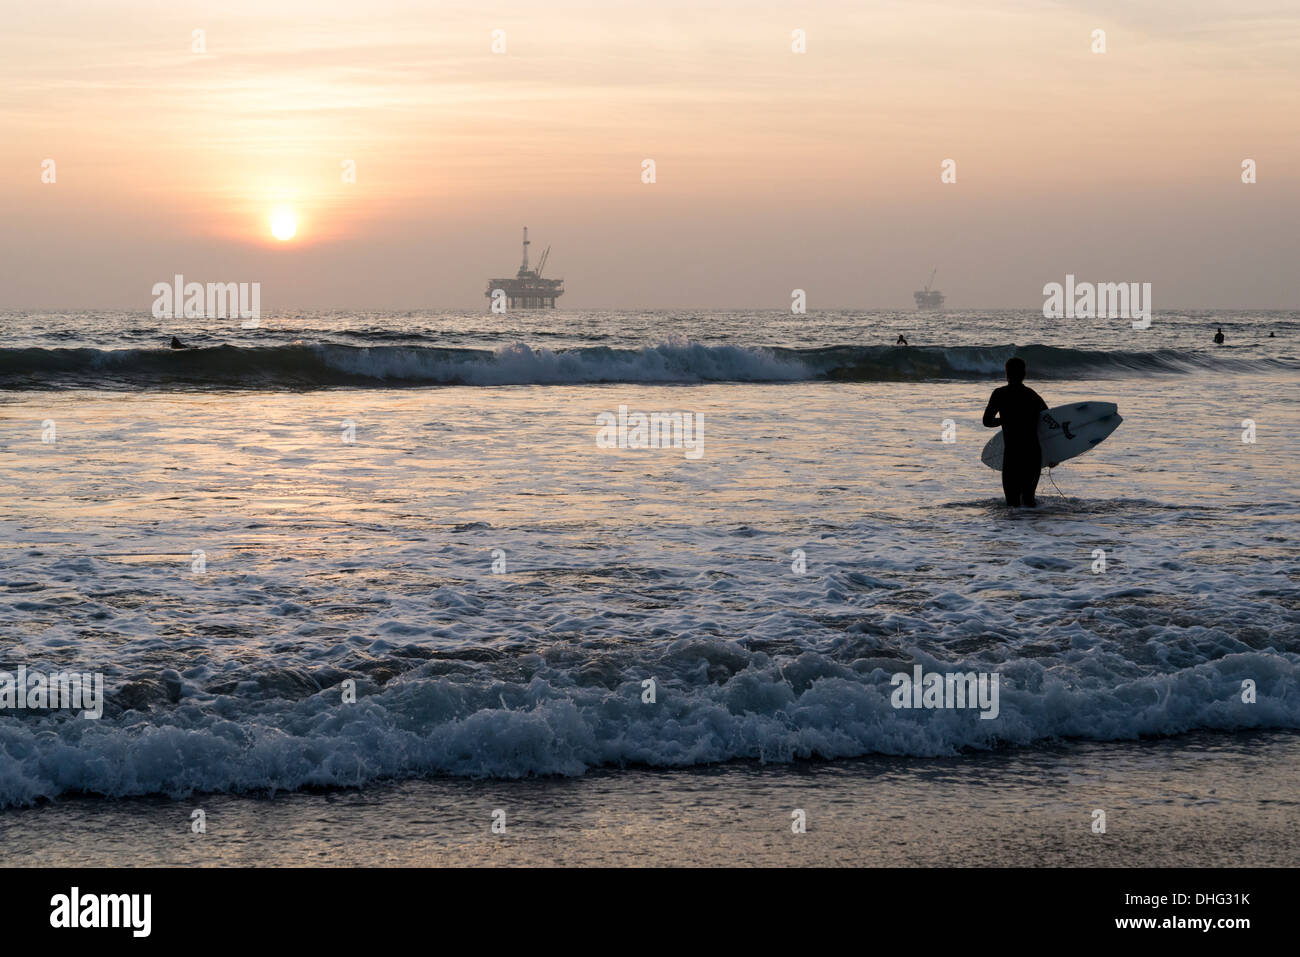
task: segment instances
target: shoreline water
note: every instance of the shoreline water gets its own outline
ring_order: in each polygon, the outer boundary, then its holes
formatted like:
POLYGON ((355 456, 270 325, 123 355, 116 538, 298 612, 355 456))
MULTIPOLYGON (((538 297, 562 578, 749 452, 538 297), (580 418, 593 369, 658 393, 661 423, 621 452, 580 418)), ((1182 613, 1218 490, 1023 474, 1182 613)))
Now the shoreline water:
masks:
MULTIPOLYGON (((1116 396, 1129 417, 1114 438, 1059 470, 1040 510, 1013 514, 999 504, 997 474, 980 464, 979 393, 964 384, 581 387, 548 408, 546 387, 353 393, 328 410, 305 394, 36 394, 13 405, 0 470, 15 504, 2 522, 3 622, 17 639, 0 665, 104 674, 109 703, 100 722, 0 719, 0 742, 14 769, 0 780, 0 800, 13 804, 83 789, 117 795, 361 783, 429 772, 510 777, 638 763, 683 767, 733 758, 945 754, 966 747, 1214 729, 1295 728, 1297 602, 1287 446, 1298 411, 1264 379, 1216 380, 1211 395, 1190 395, 1159 380, 1128 380, 1116 396), (919 663, 929 670, 1001 673, 1000 719, 891 709, 889 675, 919 663), (707 421, 705 455, 597 448, 597 414, 626 401, 644 410, 687 407, 707 421), (1242 445, 1234 420, 1244 408, 1261 421, 1261 445, 1242 445), (1222 426, 1170 429, 1209 404, 1222 426), (40 443, 42 419, 59 422, 58 443, 40 443), (659 683, 658 706, 640 701, 646 677, 659 683), (339 684, 357 680, 357 704, 343 703, 339 684), (340 423, 357 422, 356 442, 341 442, 340 423), (957 422, 956 443, 942 442, 943 419, 957 422), (1245 679, 1255 682, 1258 704, 1241 700, 1245 679)), ((1098 384, 1078 381, 1052 390, 1052 399, 1096 395, 1098 384)))
POLYGON ((310 866, 621 866, 1290 867, 1300 862, 1300 735, 1294 732, 1200 733, 1132 742, 1072 743, 938 759, 872 758, 776 765, 741 762, 693 769, 603 769, 578 777, 511 781, 431 778, 275 795, 204 794, 186 800, 73 797, 0 813, 0 864, 7 866, 145 867, 310 866), (807 833, 790 830, 795 808, 806 812, 807 833), (505 834, 492 834, 493 811, 505 811, 505 834), (196 809, 205 812, 206 834, 190 830, 196 809), (1105 811, 1106 833, 1093 832, 1096 810, 1105 811))

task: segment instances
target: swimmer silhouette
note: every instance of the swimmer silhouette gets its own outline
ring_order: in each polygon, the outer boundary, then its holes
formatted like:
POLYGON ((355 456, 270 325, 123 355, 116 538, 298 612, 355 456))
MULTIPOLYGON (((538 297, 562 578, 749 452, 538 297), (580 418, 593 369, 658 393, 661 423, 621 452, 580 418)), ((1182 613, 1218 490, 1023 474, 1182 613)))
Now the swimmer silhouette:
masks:
POLYGON ((1217 331, 1213 341, 1217 344, 1223 344, 1225 340, 1225 336, 1224 335, 1221 327, 1218 327, 1217 331))
POLYGON ((994 389, 983 417, 983 426, 992 428, 1001 426, 1005 445, 1002 480, 1007 506, 1036 507, 1035 495, 1041 468, 1042 454, 1038 436, 1039 414, 1048 407, 1037 393, 1023 384, 1027 367, 1023 359, 1014 357, 1006 361, 1005 368, 1008 385, 994 389))
POLYGON ((908 343, 905 337, 901 333, 896 341, 896 345, 900 345, 907 346, 908 343))
POLYGON ((169 347, 172 349, 184 349, 188 347, 181 343, 177 337, 173 336, 169 347))

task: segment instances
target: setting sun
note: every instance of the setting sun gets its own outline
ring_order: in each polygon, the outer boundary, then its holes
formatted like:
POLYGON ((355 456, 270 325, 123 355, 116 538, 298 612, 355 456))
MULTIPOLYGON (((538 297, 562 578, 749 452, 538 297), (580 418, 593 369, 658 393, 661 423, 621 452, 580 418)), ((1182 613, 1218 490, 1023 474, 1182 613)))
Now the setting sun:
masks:
POLYGON ((293 210, 279 209, 272 213, 270 225, 272 235, 278 240, 287 241, 295 235, 297 230, 297 220, 293 210))

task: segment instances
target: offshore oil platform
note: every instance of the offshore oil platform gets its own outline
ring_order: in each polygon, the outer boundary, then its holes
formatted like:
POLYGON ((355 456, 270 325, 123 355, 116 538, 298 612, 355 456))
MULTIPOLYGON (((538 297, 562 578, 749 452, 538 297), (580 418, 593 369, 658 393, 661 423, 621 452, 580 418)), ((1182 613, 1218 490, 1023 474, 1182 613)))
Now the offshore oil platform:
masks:
POLYGON ((555 309, 557 298, 564 293, 563 279, 544 279, 541 275, 549 256, 549 245, 539 259, 535 269, 529 269, 528 252, 529 245, 528 230, 526 225, 523 229, 523 250, 522 263, 515 278, 490 278, 485 295, 491 300, 498 289, 503 293, 508 309, 555 309))
POLYGON ((931 288, 938 268, 936 266, 924 288, 914 292, 914 298, 917 309, 941 309, 946 301, 944 296, 939 290, 931 288))

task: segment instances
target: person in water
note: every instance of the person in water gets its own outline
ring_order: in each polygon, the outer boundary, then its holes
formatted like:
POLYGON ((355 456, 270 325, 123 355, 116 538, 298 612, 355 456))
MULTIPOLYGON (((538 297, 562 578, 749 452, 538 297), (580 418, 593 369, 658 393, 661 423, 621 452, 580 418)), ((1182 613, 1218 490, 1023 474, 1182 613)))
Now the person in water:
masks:
POLYGON ((174 349, 184 349, 188 347, 179 341, 177 337, 173 336, 171 340, 169 348, 174 349))
POLYGON ((908 343, 905 337, 901 333, 896 341, 896 345, 900 345, 907 346, 908 343))
POLYGON ((1223 344, 1225 340, 1225 336, 1221 327, 1218 327, 1216 334, 1213 341, 1217 344, 1223 344))
POLYGON ((1042 455, 1038 434, 1039 415, 1047 406, 1043 399, 1033 390, 1024 385, 1026 365, 1023 359, 1013 356, 1004 364, 1008 385, 994 389, 983 417, 983 425, 989 428, 1002 427, 1004 442, 1002 482, 1008 506, 1036 507, 1035 495, 1042 463, 1042 455))

